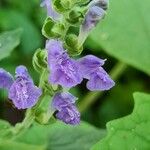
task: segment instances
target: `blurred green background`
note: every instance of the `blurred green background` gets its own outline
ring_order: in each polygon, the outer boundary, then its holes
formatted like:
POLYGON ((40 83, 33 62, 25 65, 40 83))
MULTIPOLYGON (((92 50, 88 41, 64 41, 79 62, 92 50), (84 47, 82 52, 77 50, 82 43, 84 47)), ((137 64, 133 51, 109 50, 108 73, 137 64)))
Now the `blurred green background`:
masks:
MULTIPOLYGON (((144 2, 139 1, 121 0, 112 0, 110 3, 110 8, 106 17, 103 21, 99 23, 95 30, 93 30, 90 36, 86 41, 82 55, 91 54, 95 55, 101 58, 106 58, 107 61, 104 67, 111 75, 114 79, 116 83, 115 87, 109 91, 103 92, 89 92, 86 88, 86 81, 77 87, 71 90, 79 99, 78 104, 80 110, 82 114, 82 119, 99 128, 105 128, 106 122, 126 115, 131 113, 133 109, 133 102, 132 93, 136 91, 150 92, 150 77, 149 79, 150 71, 150 21, 148 12, 149 8, 144 2)), ((22 29, 21 40, 20 44, 13 50, 9 56, 0 61, 0 67, 4 68, 14 74, 15 66, 22 64, 28 67, 31 75, 36 83, 38 83, 38 74, 33 70, 32 63, 32 57, 36 49, 40 47, 44 49, 45 40, 41 33, 42 25, 46 17, 46 10, 45 10, 39 6, 40 2, 39 0, 32 0, 28 1, 24 0, 0 0, 0 33, 20 28, 22 29)), ((24 111, 19 111, 15 109, 7 98, 5 91, 0 91, 0 118, 3 119, 8 120, 13 124, 19 121, 21 121, 24 115, 24 111)), ((0 55, 4 52, 0 51, 0 55)), ((146 1, 149 5, 150 2, 146 1)))

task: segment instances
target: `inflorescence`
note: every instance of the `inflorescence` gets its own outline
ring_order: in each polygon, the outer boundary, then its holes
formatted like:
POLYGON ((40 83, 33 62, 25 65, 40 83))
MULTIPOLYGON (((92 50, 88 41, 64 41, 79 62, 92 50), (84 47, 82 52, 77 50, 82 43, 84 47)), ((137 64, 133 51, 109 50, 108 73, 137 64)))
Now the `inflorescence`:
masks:
POLYGON ((81 58, 75 59, 75 57, 81 53, 83 49, 83 44, 90 32, 104 17, 106 13, 108 6, 108 0, 44 0, 40 5, 46 7, 47 11, 47 17, 43 26, 42 31, 43 35, 47 38, 46 43, 45 50, 38 49, 33 58, 33 63, 34 67, 41 75, 41 83, 40 87, 36 87, 33 82, 25 66, 17 66, 15 80, 12 75, 3 69, 0 69, 0 88, 4 88, 8 90, 8 97, 18 109, 25 109, 30 108, 34 106, 39 103, 39 99, 41 95, 49 93, 52 97, 52 101, 50 101, 50 108, 48 109, 53 109, 53 112, 56 118, 68 124, 76 125, 80 123, 80 114, 78 110, 75 105, 77 98, 67 91, 72 88, 76 86, 81 83, 83 79, 87 79, 86 87, 91 91, 101 91, 108 90, 115 85, 114 81, 113 81, 104 69, 103 66, 106 60, 104 60, 92 55, 88 55, 81 58), (74 33, 70 28, 78 28, 79 30, 78 35, 74 33), (44 77, 43 75, 46 69, 46 74, 44 77))

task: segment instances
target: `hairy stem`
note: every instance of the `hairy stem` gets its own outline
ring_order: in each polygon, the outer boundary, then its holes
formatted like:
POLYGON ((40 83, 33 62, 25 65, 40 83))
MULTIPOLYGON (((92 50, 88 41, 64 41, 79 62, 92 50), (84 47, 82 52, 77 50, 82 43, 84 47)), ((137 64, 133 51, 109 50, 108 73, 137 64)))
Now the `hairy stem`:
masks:
MULTIPOLYGON (((94 103, 97 99, 98 98, 104 93, 102 92, 88 92, 84 98, 82 99, 78 105, 80 112, 83 112, 90 107, 92 103, 94 103)), ((127 65, 121 62, 118 62, 115 67, 114 67, 110 73, 110 77, 111 76, 113 80, 117 80, 122 74, 127 67, 127 65)))

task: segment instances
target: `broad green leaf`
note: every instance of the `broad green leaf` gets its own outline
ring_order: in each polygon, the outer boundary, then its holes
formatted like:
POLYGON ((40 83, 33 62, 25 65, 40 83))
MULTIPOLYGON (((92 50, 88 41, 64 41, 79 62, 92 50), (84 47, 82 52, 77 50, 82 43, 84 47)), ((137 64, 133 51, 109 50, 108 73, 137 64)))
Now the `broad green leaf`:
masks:
POLYGON ((100 138, 101 138, 105 135, 105 131, 103 130, 99 130, 86 123, 82 123, 78 126, 72 126, 64 124, 60 122, 58 122, 51 125, 45 125, 43 126, 35 124, 29 131, 22 135, 17 139, 20 142, 24 142, 28 144, 39 145, 43 145, 47 144, 47 149, 50 150, 86 150, 90 149, 93 144, 100 138))
POLYGON ((150 123, 150 94, 139 93, 135 93, 134 96, 135 102, 135 106, 133 112, 128 116, 112 121, 111 121, 107 124, 107 128, 108 132, 107 136, 94 146, 92 150, 149 150, 150 148, 150 129, 149 131, 150 123))
POLYGON ((89 150, 96 141, 98 138, 102 138, 105 134, 105 130, 99 130, 87 124, 82 124, 78 127, 79 126, 75 127, 69 126, 59 124, 59 125, 54 127, 53 131, 50 133, 49 138, 48 150, 72 150, 89 150))
POLYGON ((96 49, 98 48, 101 49, 101 47, 109 54, 114 57, 136 68, 141 70, 150 75, 150 26, 149 11, 150 1, 148 0, 110 0, 110 8, 106 17, 93 31, 88 41, 87 42, 89 46, 89 43, 91 48, 93 44, 96 49))
POLYGON ((8 141, 2 140, 4 141, 0 141, 0 150, 46 150, 44 146, 36 146, 22 143, 18 143, 13 141, 8 141))
POLYGON ((4 58, 9 56, 15 47, 18 46, 18 45, 20 42, 21 29, 16 29, 16 30, 4 32, 0 34, 0 60, 4 58))
POLYGON ((40 29, 38 32, 38 30, 31 20, 25 15, 22 13, 14 10, 8 9, 1 9, 0 14, 0 28, 2 28, 4 30, 12 29, 20 27, 23 29, 23 32, 21 40, 21 48, 24 52, 24 53, 28 54, 33 52, 33 51, 41 46, 42 40, 40 33, 40 29))

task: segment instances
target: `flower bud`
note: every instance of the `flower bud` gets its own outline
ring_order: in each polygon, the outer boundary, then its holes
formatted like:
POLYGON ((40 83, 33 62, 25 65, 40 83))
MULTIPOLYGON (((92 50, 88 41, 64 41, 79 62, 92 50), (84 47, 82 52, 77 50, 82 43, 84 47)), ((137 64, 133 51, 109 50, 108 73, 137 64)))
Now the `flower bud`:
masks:
POLYGON ((38 49, 35 53, 33 57, 33 64, 34 68, 37 72, 41 73, 43 69, 47 68, 47 64, 46 60, 47 56, 47 51, 45 50, 38 49))
POLYGON ((73 7, 75 8, 71 10, 68 14, 67 18, 66 19, 71 25, 75 26, 79 26, 82 22, 84 20, 84 16, 87 10, 83 7, 73 7))
POLYGON ((53 0, 53 5, 55 9, 56 10, 60 13, 64 13, 65 12, 70 11, 70 10, 74 5, 74 1, 72 0, 53 0))
POLYGON ((65 34, 66 30, 65 31, 65 26, 62 24, 58 22, 54 22, 51 18, 47 18, 45 21, 45 22, 42 29, 42 34, 47 38, 59 38, 65 34))
POLYGON ((64 45, 66 49, 67 49, 69 54, 72 55, 78 55, 82 52, 83 48, 81 45, 81 48, 78 44, 78 37, 74 34, 70 34, 66 36, 65 40, 65 44, 64 45))

